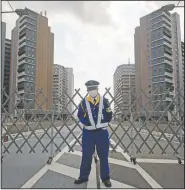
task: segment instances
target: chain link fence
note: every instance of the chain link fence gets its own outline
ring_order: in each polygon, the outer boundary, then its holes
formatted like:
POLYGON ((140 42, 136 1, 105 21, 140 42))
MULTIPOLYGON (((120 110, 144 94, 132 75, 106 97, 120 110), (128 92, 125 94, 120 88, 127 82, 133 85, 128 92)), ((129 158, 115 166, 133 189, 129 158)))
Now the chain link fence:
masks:
MULTIPOLYGON (((164 94, 158 94, 157 96, 155 90, 148 95, 146 90, 141 90, 140 94, 136 94, 134 90, 130 89, 127 95, 129 99, 131 96, 133 101, 129 101, 129 107, 126 112, 119 98, 122 97, 122 92, 118 90, 117 94, 113 96, 110 91, 110 88, 106 88, 104 95, 109 100, 111 108, 113 108, 113 118, 108 127, 110 139, 114 140, 115 144, 110 143, 110 147, 112 148, 112 152, 116 152, 119 147, 126 153, 130 154, 132 162, 136 163, 136 157, 142 157, 146 158, 151 157, 160 158, 165 155, 170 158, 177 157, 180 164, 184 153, 184 98, 181 88, 175 95, 171 95, 171 91, 167 90, 164 94), (182 101, 179 104, 179 96, 182 101)), ((9 153, 13 150, 17 153, 22 153, 25 151, 29 151, 29 153, 35 153, 39 146, 39 151, 46 152, 49 154, 48 164, 52 161, 53 155, 62 150, 62 147, 67 145, 70 151, 74 151, 74 146, 78 144, 81 146, 81 139, 80 141, 83 126, 80 122, 76 115, 79 102, 76 104, 75 98, 82 100, 87 94, 85 96, 80 94, 80 89, 76 89, 74 94, 71 98, 65 91, 66 97, 66 101, 62 101, 60 96, 55 101, 55 105, 49 105, 49 102, 42 89, 38 89, 34 95, 30 89, 21 94, 16 88, 13 93, 8 96, 4 90, 4 101, 2 104, 1 127, 2 125, 2 154, 9 153), (73 105, 74 109, 73 110, 69 109, 69 105, 73 105), (75 139, 75 141, 71 144, 69 139, 75 139), (4 106, 9 105, 9 109, 4 106), (61 105, 62 109, 58 109, 61 105), (16 99, 16 102, 12 101, 16 99)))

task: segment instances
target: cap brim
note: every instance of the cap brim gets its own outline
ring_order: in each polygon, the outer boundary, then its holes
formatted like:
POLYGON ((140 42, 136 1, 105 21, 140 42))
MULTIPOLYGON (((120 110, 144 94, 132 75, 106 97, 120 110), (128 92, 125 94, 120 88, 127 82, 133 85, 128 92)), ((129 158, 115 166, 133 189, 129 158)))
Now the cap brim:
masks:
POLYGON ((92 86, 88 86, 87 88, 87 91, 95 90, 99 88, 98 87, 97 85, 95 86, 96 85, 92 86))

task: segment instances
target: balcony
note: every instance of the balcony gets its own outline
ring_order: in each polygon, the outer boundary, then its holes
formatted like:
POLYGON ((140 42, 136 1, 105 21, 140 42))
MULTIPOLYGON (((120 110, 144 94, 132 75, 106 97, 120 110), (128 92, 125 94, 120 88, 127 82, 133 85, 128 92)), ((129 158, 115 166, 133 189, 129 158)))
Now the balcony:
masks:
POLYGON ((19 96, 20 94, 24 94, 25 92, 25 90, 23 89, 19 91, 18 92, 19 96))
POLYGON ((21 47, 26 46, 26 41, 24 42, 20 45, 19 44, 19 48, 23 48, 21 47))
POLYGON ((19 24, 19 28, 22 28, 23 25, 26 25, 24 24, 28 22, 27 21, 25 17, 24 19, 20 20, 19 24))
POLYGON ((163 45, 164 45, 168 47, 171 47, 171 44, 166 42, 165 40, 163 43, 163 45))
POLYGON ((164 35, 163 38, 164 40, 165 38, 168 42, 172 43, 172 41, 168 36, 164 35))
POLYGON ((26 57, 24 53, 23 55, 19 56, 18 60, 19 60, 23 61, 21 60, 26 57))
POLYGON ((20 22, 22 23, 23 20, 27 18, 30 18, 36 21, 37 20, 29 15, 23 15, 21 18, 20 22))
POLYGON ((172 73, 166 72, 163 74, 170 77, 173 77, 172 73))
POLYGON ((26 53, 26 50, 24 49, 19 49, 18 54, 20 56, 26 53))
POLYGON ((171 18, 166 12, 162 12, 162 14, 171 20, 171 18))
POLYGON ((22 66, 20 65, 25 64, 25 59, 21 60, 19 63, 18 61, 18 66, 22 66))
POLYGON ((172 34, 165 29, 164 29, 163 33, 165 36, 166 34, 168 38, 172 38, 172 34))
POLYGON ((20 91, 20 90, 24 89, 25 84, 24 83, 20 83, 18 86, 18 90, 20 91))
POLYGON ((174 70, 170 67, 165 67, 165 71, 166 71, 170 73, 174 72, 172 71, 174 70))
POLYGON ((17 70, 19 74, 20 73, 22 72, 25 71, 25 68, 21 66, 22 67, 19 66, 17 70))
POLYGON ((171 22, 168 20, 167 19, 164 15, 162 20, 165 22, 169 25, 170 25, 171 28, 171 22))
POLYGON ((18 83, 25 82, 27 80, 25 78, 21 78, 20 80, 18 77, 18 83))
POLYGON ((25 27, 28 29, 36 32, 36 29, 34 29, 28 26, 25 27))
POLYGON ((19 30, 19 32, 22 32, 25 28, 26 30, 26 24, 24 24, 19 30))
MULTIPOLYGON (((170 56, 166 53, 164 53, 164 57, 168 58, 167 59, 172 61, 172 56, 170 56)), ((170 64, 172 64, 171 61, 170 64)), ((166 62, 166 61, 165 60, 165 62, 166 62)))
POLYGON ((174 86, 170 85, 166 85, 166 90, 168 90, 169 88, 170 92, 172 92, 174 91, 174 86))
POLYGON ((27 39, 25 35, 24 37, 19 40, 19 43, 21 43, 21 42, 26 40, 27 39))
POLYGON ((172 50, 168 48, 165 47, 164 50, 164 52, 171 56, 172 54, 172 50))
POLYGON ((26 31, 20 34, 19 35, 19 40, 21 40, 25 35, 26 37, 26 31))
MULTIPOLYGON (((18 78, 26 75, 26 73, 24 72, 22 72, 17 75, 18 78)), ((23 67, 23 69, 24 69, 24 68, 23 67)))
POLYGON ((174 92, 169 92, 169 95, 174 96, 174 92))
POLYGON ((166 59, 165 58, 164 63, 166 63, 170 65, 172 65, 172 61, 170 61, 166 59))
POLYGON ((169 25, 168 21, 164 20, 163 19, 163 24, 164 22, 163 27, 164 27, 168 30, 172 31, 171 30, 171 26, 172 25, 168 26, 169 25))
POLYGON ((173 83, 172 79, 165 78, 165 81, 171 83, 173 83))
POLYGON ((165 101, 170 101, 171 103, 172 99, 171 97, 167 97, 166 96, 165 101))

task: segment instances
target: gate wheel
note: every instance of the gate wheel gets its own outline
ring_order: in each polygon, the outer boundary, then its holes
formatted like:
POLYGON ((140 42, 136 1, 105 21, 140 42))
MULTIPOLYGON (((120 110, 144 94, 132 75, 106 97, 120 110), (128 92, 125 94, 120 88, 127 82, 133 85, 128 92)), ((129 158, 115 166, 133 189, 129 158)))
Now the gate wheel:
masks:
POLYGON ((178 158, 178 163, 181 164, 182 164, 182 162, 180 158, 178 158))
POLYGON ((130 159, 131 163, 132 161, 135 166, 137 162, 136 163, 136 158, 135 157, 131 157, 130 159))
POLYGON ((48 161, 47 162, 48 166, 49 165, 52 163, 53 157, 49 157, 48 161))

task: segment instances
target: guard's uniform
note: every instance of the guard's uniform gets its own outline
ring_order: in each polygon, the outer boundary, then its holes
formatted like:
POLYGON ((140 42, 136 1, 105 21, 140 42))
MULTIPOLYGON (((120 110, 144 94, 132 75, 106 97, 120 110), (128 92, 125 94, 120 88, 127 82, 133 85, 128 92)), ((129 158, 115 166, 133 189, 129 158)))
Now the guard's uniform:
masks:
POLYGON ((104 180, 110 179, 110 175, 108 162, 109 144, 109 137, 108 132, 106 128, 108 127, 108 122, 110 122, 112 118, 112 112, 109 103, 107 99, 99 95, 98 95, 94 101, 93 98, 89 96, 87 98, 83 99, 79 106, 78 113, 78 117, 81 123, 84 125, 82 139, 82 160, 80 170, 80 179, 87 180, 91 170, 92 157, 94 153, 95 149, 95 145, 96 147, 97 152, 99 159, 100 157, 100 167, 101 179, 104 180))

